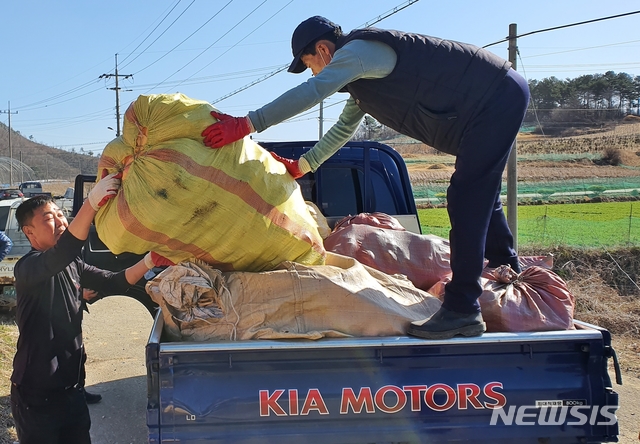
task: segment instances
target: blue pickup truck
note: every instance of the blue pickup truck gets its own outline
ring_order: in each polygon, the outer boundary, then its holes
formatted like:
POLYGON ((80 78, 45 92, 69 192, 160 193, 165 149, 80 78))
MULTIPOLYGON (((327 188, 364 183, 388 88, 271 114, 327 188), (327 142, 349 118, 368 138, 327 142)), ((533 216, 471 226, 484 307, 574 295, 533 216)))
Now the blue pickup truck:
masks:
MULTIPOLYGON (((616 416, 619 395, 612 389, 607 360, 613 359, 617 383, 622 381, 608 330, 577 321, 575 330, 528 333, 486 333, 480 337, 430 341, 405 336, 393 337, 323 339, 316 341, 290 340, 266 340, 207 342, 171 342, 163 332, 163 316, 143 290, 143 281, 129 293, 147 307, 155 319, 146 349, 148 393, 147 420, 150 443, 414 443, 474 442, 479 443, 586 443, 617 442, 618 428, 616 416)), ((421 232, 406 166, 400 156, 390 147, 372 142, 350 142, 316 171, 297 180, 306 199, 315 202, 331 225, 346 215, 378 211, 396 216, 409 231, 421 232)), ((85 250, 87 263, 118 270, 135 262, 140 256, 124 254, 114 258, 92 231, 85 250)), ((264 147, 288 158, 297 158, 313 146, 313 142, 264 143, 264 147)), ((95 180, 93 176, 78 176, 76 190, 95 180)), ((83 193, 76 192, 76 209, 81 204, 83 193)))

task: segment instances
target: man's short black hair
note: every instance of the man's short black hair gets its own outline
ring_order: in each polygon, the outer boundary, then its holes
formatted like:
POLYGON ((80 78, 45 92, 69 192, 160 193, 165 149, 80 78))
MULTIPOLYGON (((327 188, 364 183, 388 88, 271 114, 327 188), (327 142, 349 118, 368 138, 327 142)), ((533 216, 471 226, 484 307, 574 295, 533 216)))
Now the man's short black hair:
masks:
POLYGON ((314 40, 305 47, 300 56, 309 55, 316 55, 316 43, 322 40, 326 40, 330 41, 335 44, 336 44, 338 40, 343 34, 342 30, 338 27, 332 31, 326 33, 314 40))
POLYGON ((16 211, 16 218, 18 222, 20 229, 25 226, 30 224, 32 219, 34 215, 35 210, 49 203, 55 203, 54 199, 50 196, 46 195, 40 195, 28 199, 21 203, 18 207, 16 211))

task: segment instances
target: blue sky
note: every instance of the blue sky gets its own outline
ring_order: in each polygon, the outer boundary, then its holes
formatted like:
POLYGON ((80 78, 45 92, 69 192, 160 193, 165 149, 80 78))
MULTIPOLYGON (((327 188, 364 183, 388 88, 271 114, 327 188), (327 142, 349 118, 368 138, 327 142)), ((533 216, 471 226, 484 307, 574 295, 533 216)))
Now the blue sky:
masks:
MULTIPOLYGON (((119 60, 119 74, 133 76, 119 81, 121 113, 141 94, 181 92, 191 97, 212 102, 222 111, 234 115, 243 115, 269 102, 288 89, 308 79, 309 71, 296 75, 284 71, 224 100, 219 99, 271 73, 291 61, 290 37, 295 27, 311 15, 322 15, 339 24, 345 32, 371 21, 395 8, 408 4, 403 0, 327 0, 312 2, 305 0, 116 0, 101 2, 90 0, 22 0, 3 2, 3 65, 0 71, 0 111, 7 111, 10 101, 12 128, 35 141, 60 148, 93 151, 97 156, 116 133, 107 127, 116 128, 114 80, 99 77, 114 73, 116 52, 119 60)), ((547 28, 640 10, 639 1, 551 0, 527 1, 485 0, 420 0, 375 25, 379 27, 422 33, 483 46, 507 37, 509 23, 516 23, 520 34, 547 28)), ((518 70, 530 80, 554 76, 563 79, 612 70, 640 76, 640 14, 538 34, 519 39, 518 70)), ((314 110, 254 136, 255 141, 318 139, 318 112, 314 110)), ((324 132, 336 121, 346 94, 336 94, 325 102, 324 132)), ((507 43, 501 43, 489 49, 507 59, 507 43)), ((0 121, 8 124, 8 114, 2 113, 0 121)))

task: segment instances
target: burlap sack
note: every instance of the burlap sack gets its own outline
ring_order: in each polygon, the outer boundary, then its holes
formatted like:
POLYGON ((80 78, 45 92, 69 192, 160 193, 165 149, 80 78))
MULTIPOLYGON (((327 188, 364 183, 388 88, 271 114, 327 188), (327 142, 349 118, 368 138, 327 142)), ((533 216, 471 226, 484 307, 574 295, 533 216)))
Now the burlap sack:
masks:
POLYGON ((297 183, 286 171, 284 166, 248 137, 219 149, 207 148, 202 142, 201 132, 215 120, 208 114, 214 108, 206 102, 176 94, 141 96, 126 110, 122 136, 107 144, 99 163, 99 178, 102 170, 123 172, 122 186, 116 198, 109 201, 98 213, 95 220, 99 237, 115 255, 126 251, 140 254, 153 250, 177 263, 195 257, 223 270, 261 271, 273 269, 283 261, 294 261, 306 264, 323 264, 324 250, 318 228, 305 203, 297 183))
POLYGON ((239 272, 222 273, 208 266, 185 263, 170 267, 147 283, 147 292, 162 308, 167 332, 172 339, 188 341, 266 339, 317 339, 325 337, 404 335, 411 321, 427 318, 437 311, 440 306, 438 299, 416 288, 407 280, 401 277, 392 277, 359 263, 354 259, 328 253, 326 266, 307 266, 291 262, 284 263, 281 270, 257 273, 239 272))

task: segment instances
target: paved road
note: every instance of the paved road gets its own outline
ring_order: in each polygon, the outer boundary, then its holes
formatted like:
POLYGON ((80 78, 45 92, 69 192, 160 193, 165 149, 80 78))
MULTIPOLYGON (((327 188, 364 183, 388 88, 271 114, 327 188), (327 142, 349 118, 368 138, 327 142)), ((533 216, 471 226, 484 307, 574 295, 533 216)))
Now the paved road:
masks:
POLYGON ((103 399, 99 404, 91 405, 90 410, 92 421, 91 435, 93 444, 138 444, 147 442, 146 411, 146 373, 144 351, 153 320, 144 307, 139 303, 129 298, 117 296, 105 298, 89 307, 90 314, 86 314, 83 327, 85 344, 88 356, 87 369, 87 389, 91 392, 102 394, 103 399))
MULTIPOLYGON (((152 319, 142 305, 131 299, 123 297, 108 297, 90 307, 90 314, 85 317, 84 326, 84 337, 88 355, 87 372, 87 386, 90 391, 102 394, 103 398, 101 403, 90 406, 92 421, 91 433, 93 444, 138 444, 147 442, 146 416, 146 371, 144 359, 144 349, 152 324, 152 319)), ((640 379, 626 374, 623 378, 624 386, 613 386, 620 395, 620 407, 618 414, 620 425, 620 444, 638 444, 640 431, 640 379)))

